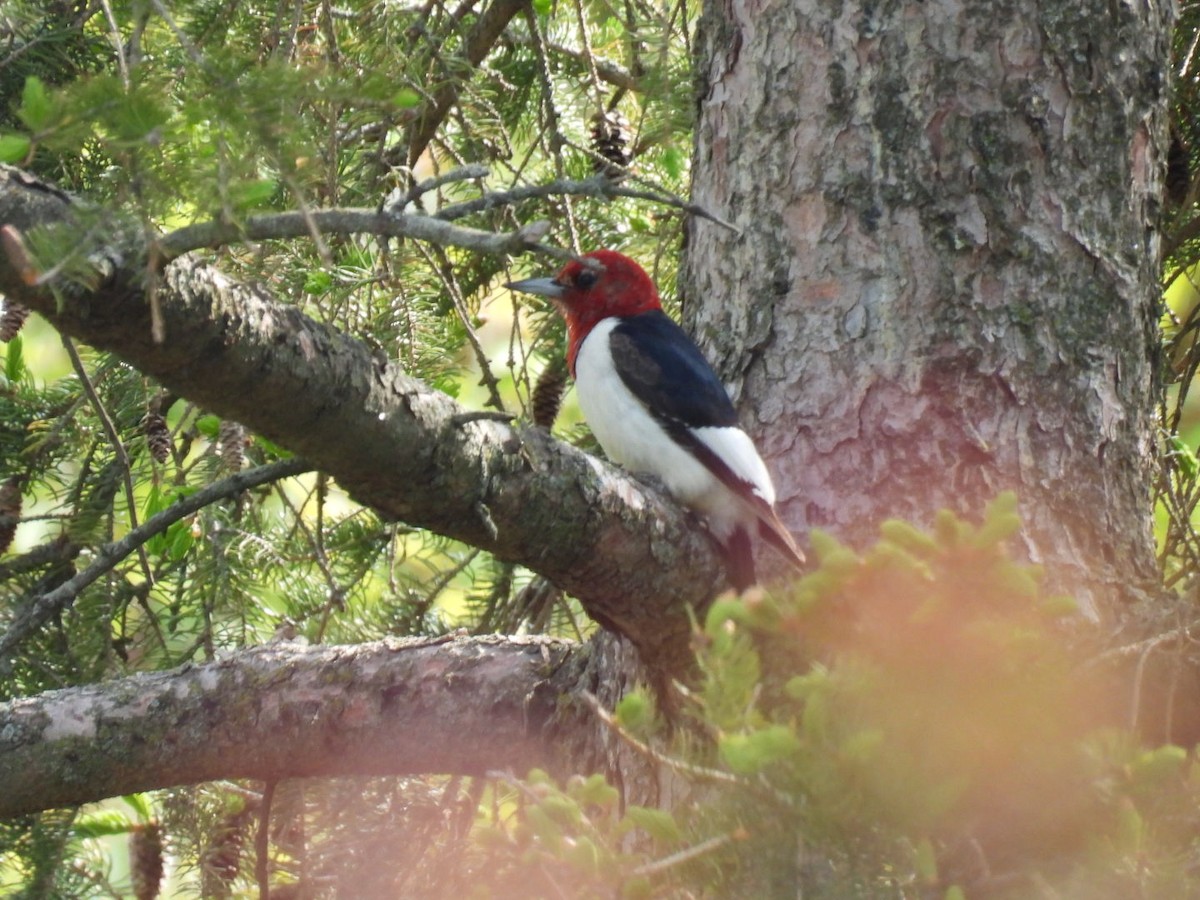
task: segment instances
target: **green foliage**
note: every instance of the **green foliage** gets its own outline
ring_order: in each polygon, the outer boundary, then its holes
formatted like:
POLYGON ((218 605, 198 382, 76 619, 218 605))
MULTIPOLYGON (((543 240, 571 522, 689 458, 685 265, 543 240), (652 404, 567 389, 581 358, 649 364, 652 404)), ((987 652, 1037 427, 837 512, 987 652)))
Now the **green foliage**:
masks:
MULTIPOLYGON (((1060 617, 1071 606, 1043 596, 1038 569, 1012 561, 1004 545, 1019 527, 1014 496, 1006 493, 993 502, 978 525, 943 511, 931 533, 895 520, 882 525, 880 541, 861 554, 824 535, 813 540, 820 564, 785 592, 717 600, 707 615, 699 643, 702 677, 673 730, 658 729, 654 743, 678 794, 704 797, 668 812, 630 809, 615 830, 592 832, 610 841, 635 824, 657 841, 630 854, 624 845, 588 846, 587 859, 603 860, 610 886, 648 896, 747 896, 1015 898, 1039 895, 1071 897, 1190 896, 1197 890, 1187 862, 1200 848, 1200 769, 1191 753, 1174 745, 1146 746, 1125 729, 1095 674, 1081 670, 1060 617), (824 863, 807 869, 789 847, 824 863)), ((535 774, 526 787, 539 801, 525 813, 538 848, 560 867, 579 866, 576 850, 565 845, 583 820, 578 799, 535 774)), ((617 709, 616 726, 629 737, 649 733, 646 697, 634 692, 617 709)))
POLYGON ((0 162, 12 164, 19 164, 27 158, 33 145, 31 139, 23 135, 15 134, 0 135, 0 162))
POLYGON ((618 792, 599 775, 572 778, 562 787, 543 772, 534 771, 523 782, 513 782, 505 798, 505 811, 478 823, 472 838, 481 856, 475 864, 474 897, 526 895, 541 896, 554 893, 557 885, 570 885, 572 897, 612 897, 613 884, 622 884, 622 896, 648 896, 648 884, 639 869, 646 857, 644 853, 630 853, 622 849, 633 835, 649 848, 670 848, 678 845, 681 837, 672 817, 665 812, 633 806, 621 812, 618 792))
POLYGON ((639 737, 644 737, 651 734, 657 723, 656 709, 653 696, 647 690, 638 688, 630 691, 620 700, 615 711, 615 720, 624 731, 639 737))
POLYGON ((19 334, 7 342, 7 350, 4 361, 4 372, 5 378, 9 385, 14 385, 23 381, 27 371, 24 362, 23 350, 24 346, 24 340, 19 334))
POLYGON ((46 88, 40 78, 32 74, 27 76, 17 116, 29 130, 36 133, 42 131, 50 125, 55 110, 46 88))

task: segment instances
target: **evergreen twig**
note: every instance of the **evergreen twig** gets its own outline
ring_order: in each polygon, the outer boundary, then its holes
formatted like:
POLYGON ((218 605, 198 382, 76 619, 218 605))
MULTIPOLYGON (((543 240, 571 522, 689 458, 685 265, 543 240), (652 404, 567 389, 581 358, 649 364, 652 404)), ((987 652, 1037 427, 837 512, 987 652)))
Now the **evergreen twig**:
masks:
POLYGON ((97 549, 94 562, 84 570, 54 589, 36 598, 0 639, 0 661, 7 659, 18 645, 54 615, 69 606, 78 594, 150 538, 164 531, 172 524, 212 503, 265 483, 311 471, 312 465, 301 459, 289 459, 257 467, 231 476, 208 486, 163 510, 118 540, 97 549))

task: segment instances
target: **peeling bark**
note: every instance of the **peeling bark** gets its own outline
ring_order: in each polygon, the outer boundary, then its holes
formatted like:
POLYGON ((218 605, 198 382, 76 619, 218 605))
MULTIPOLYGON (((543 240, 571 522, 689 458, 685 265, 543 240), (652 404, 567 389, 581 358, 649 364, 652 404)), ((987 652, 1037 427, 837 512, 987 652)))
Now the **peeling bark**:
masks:
POLYGON ((925 522, 941 506, 972 514, 996 493, 1013 487, 1021 498, 1029 557, 1047 566, 1053 587, 1073 593, 1094 617, 1110 613, 1119 598, 1156 585, 1150 514, 1158 260, 1157 217, 1164 135, 1164 74, 1171 4, 962 0, 920 3, 760 3, 753 0, 707 0, 698 48, 701 81, 691 199, 741 227, 740 235, 692 221, 684 281, 687 319, 740 397, 742 415, 780 479, 783 518, 798 532, 818 525, 859 544, 871 540, 887 516, 925 522))

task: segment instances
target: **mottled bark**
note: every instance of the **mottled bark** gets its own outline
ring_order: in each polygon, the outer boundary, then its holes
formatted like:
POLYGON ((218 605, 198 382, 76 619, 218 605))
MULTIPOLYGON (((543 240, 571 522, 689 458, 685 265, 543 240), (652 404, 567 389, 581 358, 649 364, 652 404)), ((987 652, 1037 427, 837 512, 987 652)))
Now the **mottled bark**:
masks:
POLYGON ((274 781, 293 777, 443 773, 481 775, 490 771, 526 772, 536 766, 566 774, 582 770, 635 771, 643 768, 613 745, 611 735, 579 695, 622 680, 612 666, 636 671, 613 640, 588 653, 574 643, 543 638, 480 638, 388 640, 353 646, 317 647, 280 643, 240 652, 220 661, 51 692, 0 704, 0 818, 171 785, 238 777, 274 781))
POLYGON ((738 393, 745 424, 757 435, 781 484, 783 516, 798 531, 819 526, 861 544, 886 516, 926 522, 940 506, 972 513, 998 492, 1013 487, 1021 498, 1029 557, 1047 565, 1052 584, 1075 593, 1089 612, 1103 616, 1122 595, 1155 582, 1150 513, 1158 247, 1157 221, 1170 3, 1013 0, 846 3, 706 0, 699 44, 700 89, 693 200, 743 229, 739 236, 696 219, 691 227, 684 287, 687 319, 738 393))

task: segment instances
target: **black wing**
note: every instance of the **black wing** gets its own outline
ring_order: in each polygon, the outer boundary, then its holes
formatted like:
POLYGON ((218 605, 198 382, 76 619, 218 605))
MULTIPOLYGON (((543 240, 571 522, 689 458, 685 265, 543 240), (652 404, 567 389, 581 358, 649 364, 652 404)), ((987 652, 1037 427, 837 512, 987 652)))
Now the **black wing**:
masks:
POLYGON ((753 501, 761 499, 753 492, 754 486, 739 476, 694 433, 693 429, 707 427, 738 427, 736 413, 723 385, 699 350, 678 324, 660 310, 622 320, 610 334, 610 347, 615 368, 625 384, 675 441, 689 449, 713 474, 734 491, 753 501))
POLYGON ((691 428, 737 426, 736 414, 724 387, 697 347, 680 327, 660 310, 622 320, 610 334, 610 345, 613 359, 619 375, 634 394, 661 423, 674 422, 691 428))

